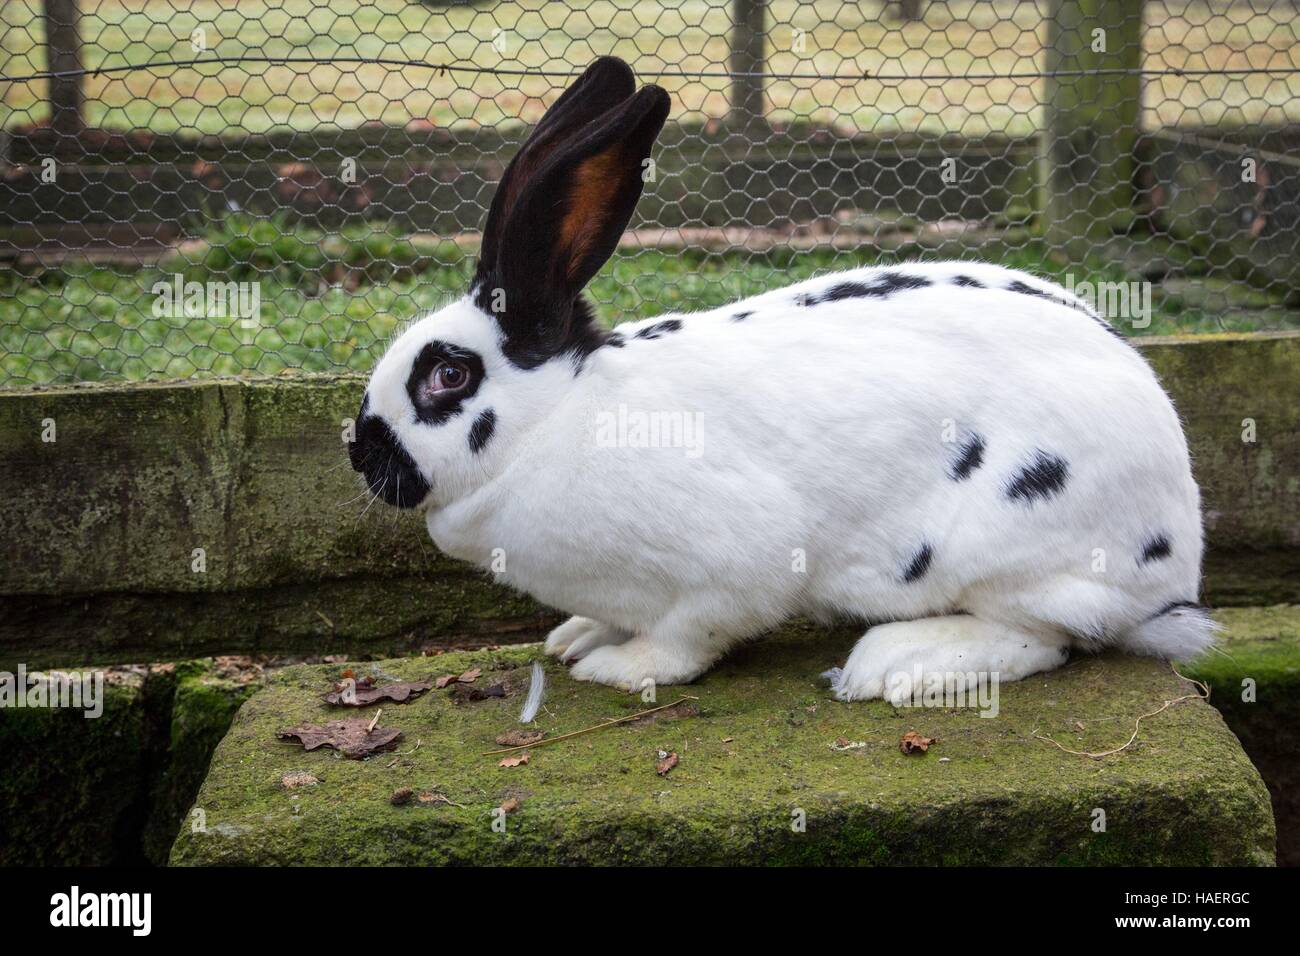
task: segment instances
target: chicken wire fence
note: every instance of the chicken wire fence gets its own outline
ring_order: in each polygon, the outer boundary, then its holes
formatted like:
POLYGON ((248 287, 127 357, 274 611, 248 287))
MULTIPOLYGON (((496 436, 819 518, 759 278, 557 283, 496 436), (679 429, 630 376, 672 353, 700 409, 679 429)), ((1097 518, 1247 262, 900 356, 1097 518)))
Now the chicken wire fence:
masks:
POLYGON ((588 289, 606 321, 712 306, 832 268, 903 258, 967 257, 1000 262, 1062 281, 1130 333, 1300 328, 1300 153, 1300 12, 1293 0, 1122 0, 786 2, 782 0, 480 0, 7 0, 0 10, 0 385, 368 369, 400 324, 464 291, 491 190, 532 122, 597 55, 616 54, 671 94, 674 109, 636 217, 616 256, 588 289))

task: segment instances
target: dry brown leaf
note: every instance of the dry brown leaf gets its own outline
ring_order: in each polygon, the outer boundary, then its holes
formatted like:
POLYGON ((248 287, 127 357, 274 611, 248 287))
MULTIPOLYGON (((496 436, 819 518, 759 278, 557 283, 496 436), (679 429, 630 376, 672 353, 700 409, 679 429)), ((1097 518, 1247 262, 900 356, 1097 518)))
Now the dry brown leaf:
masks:
POLYGON ((348 759, 360 759, 375 753, 391 749, 402 735, 402 731, 394 728, 377 728, 372 731, 368 728, 369 721, 360 718, 328 722, 325 726, 307 725, 277 732, 277 736, 282 739, 297 738, 308 752, 325 745, 338 750, 348 759))
POLYGON ((436 804, 454 805, 450 799, 440 792, 436 791, 422 791, 417 798, 418 802, 425 805, 436 804))
POLYGON ((530 758, 529 754, 525 752, 517 756, 504 757, 499 763, 499 767, 510 768, 528 764, 530 758))
POLYGON ((495 684, 484 687, 480 687, 458 682, 453 688, 451 695, 454 703, 460 704, 470 702, 476 702, 492 698, 504 698, 508 696, 508 692, 503 684, 495 684))
POLYGON ((450 685, 460 683, 473 683, 482 673, 481 668, 473 668, 460 674, 447 674, 436 679, 435 686, 438 689, 442 689, 450 685))
POLYGON ((936 743, 937 739, 924 736, 915 731, 909 731, 902 736, 900 743, 900 748, 903 754, 910 754, 927 751, 930 745, 936 743))
POLYGON ((543 739, 545 735, 544 731, 515 728, 498 735, 495 739, 496 744, 506 747, 528 746, 536 743, 543 739))
POLYGON ((656 773, 661 776, 666 776, 677 764, 679 759, 677 753, 660 751, 663 756, 656 762, 656 773))
POLYGON ((498 809, 507 814, 511 813, 518 809, 520 805, 520 800, 515 797, 510 797, 501 804, 498 809))
POLYGON ((350 695, 344 685, 335 685, 334 692, 324 696, 324 700, 331 705, 363 707, 384 700, 403 703, 414 699, 435 685, 427 681, 393 683, 376 688, 357 680, 350 695))

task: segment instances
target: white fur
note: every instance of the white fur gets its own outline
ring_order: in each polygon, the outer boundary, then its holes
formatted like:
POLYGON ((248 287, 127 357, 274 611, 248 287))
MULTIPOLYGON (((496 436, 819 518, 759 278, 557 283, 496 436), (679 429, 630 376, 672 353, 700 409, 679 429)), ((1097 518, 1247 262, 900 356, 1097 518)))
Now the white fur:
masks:
POLYGON ((444 552, 487 568, 505 559, 498 579, 578 616, 552 633, 547 650, 576 660, 573 677, 621 686, 691 681, 737 643, 798 614, 886 622, 870 629, 851 655, 834 689, 844 699, 880 696, 888 670, 920 663, 927 670, 991 670, 1011 680, 1058 665, 1070 644, 1094 649, 1114 642, 1145 654, 1188 656, 1206 647, 1213 627, 1197 613, 1154 615, 1172 602, 1196 600, 1202 547, 1198 497, 1178 416, 1145 360, 1080 308, 996 288, 1017 280, 1075 302, 1062 288, 1000 267, 962 263, 910 263, 888 269, 932 280, 926 288, 803 306, 796 297, 881 273, 872 268, 825 276, 706 312, 619 325, 627 344, 595 350, 578 371, 567 357, 525 372, 505 360, 496 323, 466 299, 416 323, 397 340, 376 370, 370 388, 371 410, 387 419, 434 489, 424 504, 430 536, 444 552), (437 427, 415 421, 404 387, 415 354, 433 338, 473 348, 486 362, 485 381, 460 415, 437 427), (620 411, 689 414, 699 430, 698 449, 603 446, 597 426, 620 411), (1062 457, 1070 468, 1064 489, 1049 500, 1012 501, 1004 489, 1037 448, 1062 457), (986 441, 982 465, 961 482, 948 476, 962 439, 973 430, 986 441), (480 455, 466 449, 469 425, 487 407, 496 411, 496 432, 480 455), (901 574, 923 543, 934 550, 929 572, 908 584, 901 574), (1154 533, 1169 537, 1170 557, 1142 564, 1137 558, 1154 533), (666 318, 681 318, 684 328, 649 341, 633 334, 666 318), (957 274, 974 277, 989 288, 955 286, 957 274))

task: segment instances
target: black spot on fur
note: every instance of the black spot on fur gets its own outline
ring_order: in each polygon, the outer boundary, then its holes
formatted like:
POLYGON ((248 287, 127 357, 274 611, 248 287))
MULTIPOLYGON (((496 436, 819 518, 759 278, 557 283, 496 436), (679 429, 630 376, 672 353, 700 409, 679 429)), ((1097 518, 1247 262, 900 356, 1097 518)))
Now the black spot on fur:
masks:
POLYGON ((731 316, 732 321, 740 322, 753 315, 753 311, 741 311, 743 312, 738 312, 731 316))
POLYGON ((476 418, 470 430, 468 440, 470 450, 477 455, 484 448, 493 435, 496 420, 495 411, 489 407, 476 418))
POLYGON ((609 335, 604 343, 605 346, 615 348, 623 348, 627 342, 621 333, 614 332, 609 335))
POLYGON ((417 419, 426 424, 440 425, 462 410, 463 406, 477 391, 484 377, 484 366, 480 357, 473 351, 448 343, 434 341, 425 345, 414 362, 406 384, 406 389, 415 411, 417 419), (464 368, 469 375, 466 386, 453 392, 428 394, 423 387, 433 370, 442 363, 454 363, 464 368))
POLYGON ((1167 604, 1161 609, 1151 616, 1148 620, 1153 620, 1167 614, 1180 610, 1188 610, 1208 613, 1208 609, 1201 605, 1193 601, 1175 601, 1167 604))
POLYGON ((949 476, 955 481, 962 481, 982 465, 985 446, 984 438, 977 434, 972 434, 960 448, 957 459, 953 463, 949 476))
POLYGON ((1171 553, 1171 544, 1167 536, 1163 534, 1159 534, 1149 541, 1145 546, 1139 561, 1140 565, 1167 558, 1171 553))
POLYGON ((647 340, 655 340, 666 334, 682 330, 682 324, 680 320, 672 319, 658 322, 637 331, 634 337, 647 340))
POLYGON ((953 280, 956 285, 964 287, 981 288, 985 287, 982 282, 972 277, 965 275, 956 275, 953 280))
POLYGON ((1067 306, 1087 316, 1108 332, 1127 344, 1127 337, 1116 328, 1096 314, 1083 303, 1069 296, 1055 294, 1049 291, 1035 288, 1019 280, 1014 280, 1006 287, 1007 291, 1028 295, 1048 301, 1067 306))
POLYGON ((877 274, 868 281, 844 281, 830 287, 820 295, 809 293, 801 293, 795 296, 795 304, 803 306, 811 306, 826 302, 840 301, 853 298, 885 298, 896 292, 927 287, 933 283, 928 278, 889 271, 877 274))
POLYGON ((933 553, 930 544, 924 544, 914 556, 904 571, 903 577, 904 583, 912 583, 924 576, 932 563, 933 553))
POLYGON ((1014 280, 1006 286, 1006 291, 1032 296, 1053 301, 1057 301, 1064 304, 1065 300, 1054 295, 1044 290, 1036 288, 1027 284, 1020 280, 1014 280))
POLYGON ((932 285, 931 280, 922 276, 904 274, 893 272, 887 272, 879 275, 873 287, 884 290, 874 294, 887 295, 899 291, 920 289, 932 285))
POLYGON ((847 281, 839 283, 831 287, 822 294, 819 302, 838 301, 851 298, 869 296, 873 294, 870 286, 860 282, 847 281))
POLYGON ((1036 499, 1047 499, 1061 492, 1068 478, 1068 465, 1064 460, 1054 455, 1039 450, 1034 453, 1034 458, 1017 473, 1006 487, 1006 494, 1009 499, 1032 502, 1036 499))

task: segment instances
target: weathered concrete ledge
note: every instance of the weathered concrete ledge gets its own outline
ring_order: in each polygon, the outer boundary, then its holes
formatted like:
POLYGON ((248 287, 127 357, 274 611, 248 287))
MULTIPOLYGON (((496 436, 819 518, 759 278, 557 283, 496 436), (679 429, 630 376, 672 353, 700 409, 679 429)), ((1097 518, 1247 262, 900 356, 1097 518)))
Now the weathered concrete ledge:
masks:
MULTIPOLYGON (((493 585, 487 576, 437 555, 418 520, 377 507, 358 518, 365 500, 344 456, 343 432, 358 407, 365 380, 359 375, 114 386, 75 386, 0 393, 0 664, 79 665, 249 651, 403 653, 427 639, 454 640, 499 626, 524 632, 548 624, 545 609, 493 585)), ((1152 339, 1141 344, 1185 418, 1204 496, 1209 544, 1205 595, 1214 604, 1260 604, 1300 599, 1300 333, 1152 339)))
POLYGON ((1208 654, 1187 667, 1186 673, 1206 682, 1212 688, 1211 704, 1222 714, 1262 776, 1270 792, 1278 836, 1278 863, 1300 867, 1300 606, 1282 605, 1272 607, 1220 609, 1215 616, 1224 627, 1220 652, 1208 654))
POLYGON ((88 719, 77 709, 0 708, 0 751, 5 757, 0 783, 0 866, 35 865, 89 865, 162 863, 206 773, 210 756, 240 706, 261 684, 220 661, 196 660, 176 664, 111 669, 107 674, 102 716, 88 719))
MULTIPOLYGON (((1201 701, 1183 701, 1144 722, 1136 745, 1100 760, 1066 753, 1034 734, 1050 735, 1072 750, 1110 750, 1126 741, 1136 716, 1189 689, 1166 664, 1119 656, 1076 660, 1056 672, 1001 687, 998 716, 983 719, 975 709, 895 709, 881 702, 844 704, 831 700, 816 675, 845 656, 855 637, 851 632, 794 627, 738 651, 693 686, 660 689, 661 705, 685 693, 698 698, 671 712, 533 749, 525 766, 500 767, 494 738, 514 726, 536 646, 357 665, 378 680, 412 679, 482 667, 476 686, 503 685, 508 697, 468 700, 453 686, 404 705, 383 705, 382 725, 404 731, 396 752, 353 761, 277 739, 277 730, 375 711, 329 709, 318 697, 340 673, 339 665, 286 668, 244 705, 215 755, 196 804, 205 826, 183 828, 171 853, 172 864, 943 864, 1261 865, 1274 861, 1274 828, 1264 784, 1215 709, 1201 701), (898 741, 910 729, 939 740, 926 754, 904 756, 898 741), (656 766, 662 750, 678 754, 677 765, 661 777, 656 766), (391 797, 407 787, 410 801, 396 806, 391 797), (509 800, 519 803, 507 816, 495 811, 509 800)), ((550 692, 537 726, 552 737, 645 708, 639 696, 572 681, 563 667, 546 661, 550 692)))

